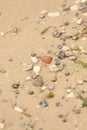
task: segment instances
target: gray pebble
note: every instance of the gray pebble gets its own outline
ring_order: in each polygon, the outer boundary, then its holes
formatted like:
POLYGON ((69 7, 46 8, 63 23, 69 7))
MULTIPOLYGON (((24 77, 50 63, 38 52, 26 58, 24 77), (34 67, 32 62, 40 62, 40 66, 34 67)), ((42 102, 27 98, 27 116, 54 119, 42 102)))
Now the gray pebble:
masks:
POLYGON ((32 84, 35 86, 40 86, 41 87, 44 83, 43 78, 40 76, 39 76, 35 79, 33 79, 32 84))
POLYGON ((59 53, 57 55, 59 59, 64 59, 65 57, 65 53, 63 51, 59 51, 59 53))

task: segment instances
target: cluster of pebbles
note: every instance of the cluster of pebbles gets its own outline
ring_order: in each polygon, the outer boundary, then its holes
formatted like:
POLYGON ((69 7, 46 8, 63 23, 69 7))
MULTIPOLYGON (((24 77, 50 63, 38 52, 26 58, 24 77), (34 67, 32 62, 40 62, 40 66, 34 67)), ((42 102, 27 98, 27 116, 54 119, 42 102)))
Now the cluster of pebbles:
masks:
MULTIPOLYGON (((38 108, 42 107, 43 108, 49 108, 51 101, 49 104, 48 98, 52 99, 56 97, 56 89, 58 86, 60 75, 62 72, 67 82, 68 82, 71 75, 74 75, 75 72, 79 74, 80 70, 82 71, 83 70, 87 71, 87 58, 86 60, 87 54, 87 49, 81 42, 83 41, 87 42, 87 1, 85 0, 76 0, 74 5, 68 5, 64 4, 59 11, 55 12, 48 12, 44 9, 40 14, 40 20, 44 20, 48 17, 54 18, 57 17, 59 18, 62 14, 63 16, 66 12, 70 13, 71 12, 75 12, 75 17, 74 21, 76 26, 72 27, 75 31, 74 33, 68 34, 67 32, 67 28, 71 27, 70 22, 68 21, 64 21, 64 23, 59 26, 51 26, 49 29, 52 28, 52 30, 51 34, 52 38, 57 39, 61 41, 61 44, 57 45, 55 53, 53 50, 50 52, 47 50, 46 54, 32 53, 31 52, 30 59, 31 62, 29 64, 25 63, 21 64, 23 65, 23 69, 27 74, 26 78, 25 79, 25 83, 27 82, 31 86, 32 86, 28 91, 28 95, 35 97, 36 95, 33 88, 37 88, 38 91, 39 89, 39 93, 44 93, 45 96, 41 99, 38 103, 36 107, 38 108), (84 68, 79 68, 79 65, 75 64, 80 60, 81 61, 82 60, 84 64, 85 62, 84 68), (68 65, 67 62, 71 62, 70 63, 72 69, 70 72, 70 68, 67 72, 68 65), (72 44, 67 44, 71 39, 72 44), (47 75, 43 75, 45 74, 42 72, 46 72, 47 75), (79 44, 80 41, 81 44, 79 44)), ((87 89, 83 89, 84 87, 87 83, 87 79, 86 77, 81 79, 76 79, 76 82, 74 86, 71 82, 70 85, 72 86, 64 86, 63 88, 65 91, 65 95, 61 95, 61 100, 65 100, 67 103, 69 99, 73 99, 74 98, 79 102, 82 97, 80 95, 80 100, 79 98, 79 94, 77 93, 81 93, 85 98, 87 95, 87 89)), ((83 103, 81 100, 81 102, 74 106, 72 109, 73 114, 80 114, 83 108, 83 103)), ((67 122, 69 118, 69 113, 58 113, 57 117, 60 121, 61 119, 63 123, 67 122)), ((12 85, 12 89, 16 91, 14 92, 19 95, 19 88, 21 88, 21 82, 17 82, 19 83, 13 83, 12 85)), ((14 106, 14 110, 24 114, 25 115, 30 117, 31 116, 27 114, 25 110, 15 105, 14 106)), ((59 101, 55 102, 55 107, 63 107, 63 104, 59 101)), ((0 120, 0 129, 4 128, 5 121, 4 120, 0 120)), ((34 129, 33 125, 29 124, 29 130, 30 130, 34 129)), ((47 29, 41 32, 43 33, 45 38, 45 32, 50 31, 47 29)), ((2 35, 4 33, 1 33, 1 37, 2 35)), ((38 129, 43 130, 43 128, 38 129)))

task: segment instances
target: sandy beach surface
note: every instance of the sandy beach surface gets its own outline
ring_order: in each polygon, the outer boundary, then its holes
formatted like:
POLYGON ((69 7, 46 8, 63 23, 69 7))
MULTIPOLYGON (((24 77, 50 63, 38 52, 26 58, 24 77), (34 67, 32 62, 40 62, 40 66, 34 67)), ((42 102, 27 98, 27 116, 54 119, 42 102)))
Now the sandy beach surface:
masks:
POLYGON ((87 80, 87 0, 23 0, 0 0, 0 130, 87 130, 87 80))

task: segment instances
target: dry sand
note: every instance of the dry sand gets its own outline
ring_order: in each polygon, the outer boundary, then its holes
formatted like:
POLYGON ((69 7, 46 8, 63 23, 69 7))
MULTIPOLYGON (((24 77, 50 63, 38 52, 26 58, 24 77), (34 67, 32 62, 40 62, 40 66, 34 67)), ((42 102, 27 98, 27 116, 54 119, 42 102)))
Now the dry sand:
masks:
MULTIPOLYGON (((52 92, 56 95, 51 99, 47 99, 48 104, 49 104, 48 108, 41 107, 37 107, 38 103, 43 99, 44 99, 45 95, 48 91, 40 93, 38 87, 33 86, 31 82, 26 82, 25 80, 29 73, 23 70, 23 64, 27 64, 31 63, 30 55, 34 52, 39 55, 46 55, 47 51, 51 50, 54 55, 57 50, 57 46, 64 42, 60 40, 53 37, 51 34, 53 30, 52 28, 45 34, 42 36, 40 33, 43 29, 49 26, 60 26, 64 21, 68 21, 70 24, 68 30, 68 34, 72 32, 71 26, 76 26, 74 19, 75 17, 75 12, 72 11, 70 14, 61 15, 56 18, 45 17, 47 18, 41 19, 39 17, 41 11, 45 10, 48 12, 56 12, 61 6, 65 2, 68 5, 75 5, 75 0, 67 0, 64 2, 64 0, 8 0, 10 1, 4 0, 0 0, 0 13, 1 11, 0 20, 0 32, 4 32, 5 36, 0 36, 0 119, 4 119, 5 126, 4 126, 3 130, 32 130, 30 129, 39 130, 86 130, 87 118, 86 119, 87 112, 86 108, 81 109, 81 114, 75 114, 72 110, 75 105, 79 104, 79 99, 74 98, 70 98, 69 100, 65 99, 61 99, 62 96, 66 96, 66 92, 65 88, 72 86, 77 86, 77 80, 87 78, 87 71, 84 69, 78 72, 79 71, 73 72, 76 68, 76 64, 66 59, 60 62, 67 64, 66 68, 63 72, 59 73, 58 78, 55 89, 52 92), (19 82, 22 86, 19 90, 19 94, 15 94, 12 88, 12 84, 19 82), (16 111, 14 108, 16 103, 18 108, 26 109, 26 113, 32 116, 29 117, 20 112, 16 111), (68 114, 67 121, 68 122, 64 123, 61 118, 57 118, 59 114, 68 114), (29 89, 34 91, 35 94, 33 96, 28 94, 29 89), (72 73, 69 77, 64 76, 66 71, 72 73), (60 102, 62 104, 58 107, 55 107, 56 102, 60 102), (16 33, 14 35, 14 29, 18 29, 16 33), (30 128, 30 125, 33 125, 33 128, 30 128), (69 80, 68 82, 65 80, 69 80), (45 39, 42 38, 45 37, 45 39), (7 71, 6 72, 1 71, 7 71)), ((69 47, 73 44, 82 45, 87 48, 87 40, 82 42, 82 38, 77 41, 67 40, 66 42, 69 47)), ((42 75, 48 80, 51 76, 43 70, 42 75)), ((83 55, 80 57, 87 62, 87 56, 83 55)), ((87 83, 82 86, 86 89, 87 83)), ((83 87, 79 86, 79 90, 83 87)), ((87 15, 85 18, 86 19, 87 15)))

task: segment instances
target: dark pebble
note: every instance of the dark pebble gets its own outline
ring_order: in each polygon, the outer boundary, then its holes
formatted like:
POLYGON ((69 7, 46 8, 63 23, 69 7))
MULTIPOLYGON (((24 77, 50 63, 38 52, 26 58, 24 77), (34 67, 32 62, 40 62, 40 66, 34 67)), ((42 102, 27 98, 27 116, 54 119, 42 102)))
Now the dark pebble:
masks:
POLYGON ((28 91, 29 96, 30 95, 33 95, 34 93, 34 92, 30 90, 31 91, 28 91))
POLYGON ((18 89, 20 85, 18 82, 17 84, 13 84, 12 87, 14 89, 18 89))
POLYGON ((40 105, 44 107, 48 107, 48 104, 46 100, 44 100, 40 102, 39 105, 40 105))
POLYGON ((59 51, 59 53, 57 55, 59 59, 64 59, 65 57, 65 53, 63 51, 59 51))

